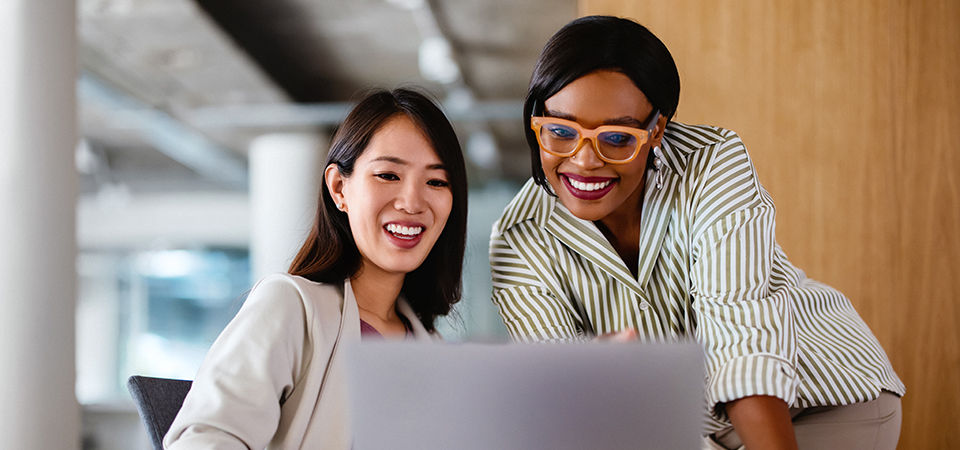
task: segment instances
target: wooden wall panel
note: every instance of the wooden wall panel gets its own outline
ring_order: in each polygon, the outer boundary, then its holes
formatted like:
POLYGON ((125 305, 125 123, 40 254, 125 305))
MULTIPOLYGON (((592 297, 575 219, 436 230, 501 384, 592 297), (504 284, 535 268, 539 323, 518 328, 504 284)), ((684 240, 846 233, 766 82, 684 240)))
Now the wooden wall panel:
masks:
POLYGON ((737 130, 749 148, 763 182, 778 205, 777 238, 793 261, 812 277, 834 285, 846 293, 883 344, 907 387, 900 449, 960 449, 960 306, 960 38, 960 2, 949 0, 897 1, 853 1, 679 0, 672 1, 580 0, 580 14, 610 14, 633 18, 647 26, 670 47, 681 73, 681 97, 677 121, 714 124, 737 130))

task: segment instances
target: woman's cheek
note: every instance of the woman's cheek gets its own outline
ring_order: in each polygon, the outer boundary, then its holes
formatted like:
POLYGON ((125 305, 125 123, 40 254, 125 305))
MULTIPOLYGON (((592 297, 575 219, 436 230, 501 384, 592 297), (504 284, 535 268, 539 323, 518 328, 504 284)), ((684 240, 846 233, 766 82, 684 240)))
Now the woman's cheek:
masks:
POLYGON ((448 191, 438 193, 436 201, 437 206, 434 212, 436 216, 435 220, 441 231, 446 223, 452 210, 452 192, 448 191))

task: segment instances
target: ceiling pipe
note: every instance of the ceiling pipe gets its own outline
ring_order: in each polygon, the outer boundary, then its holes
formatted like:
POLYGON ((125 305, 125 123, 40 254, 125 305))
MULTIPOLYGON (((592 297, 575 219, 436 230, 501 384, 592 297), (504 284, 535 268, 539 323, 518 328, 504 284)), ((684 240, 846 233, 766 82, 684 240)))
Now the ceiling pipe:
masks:
MULTIPOLYGON (((419 50, 418 61, 421 74, 426 79, 440 83, 447 88, 447 97, 444 102, 445 109, 448 115, 468 114, 476 108, 476 100, 473 91, 463 78, 463 71, 449 38, 440 25, 432 0, 387 0, 387 2, 411 12, 422 38, 419 50)), ((495 169, 499 164, 499 153, 494 135, 486 122, 468 124, 466 131, 469 135, 466 141, 465 154, 475 166, 489 170, 495 169)), ((521 108, 517 108, 515 113, 510 115, 513 120, 519 118, 521 108)))
MULTIPOLYGON (((177 117, 194 127, 203 129, 264 128, 278 130, 339 125, 355 104, 345 102, 343 103, 243 105, 215 106, 198 108, 187 111, 178 112, 177 117)), ((511 100, 501 101, 474 101, 467 107, 455 106, 448 102, 444 104, 447 116, 452 122, 459 123, 503 121, 518 123, 521 118, 522 102, 511 100)))
POLYGON ((168 113, 145 103, 115 89, 84 70, 77 81, 77 89, 81 102, 87 102, 109 111, 121 127, 139 130, 147 141, 162 153, 207 178, 218 181, 231 188, 246 188, 248 178, 246 161, 233 152, 210 141, 206 136, 186 126, 168 113))

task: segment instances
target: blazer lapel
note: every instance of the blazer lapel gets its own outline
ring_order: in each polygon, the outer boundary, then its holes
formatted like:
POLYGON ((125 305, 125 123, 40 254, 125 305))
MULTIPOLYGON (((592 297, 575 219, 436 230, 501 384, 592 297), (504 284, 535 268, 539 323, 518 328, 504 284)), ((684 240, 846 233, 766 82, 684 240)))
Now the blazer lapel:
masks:
POLYGON ((343 291, 343 299, 340 329, 340 333, 348 338, 350 342, 358 342, 360 339, 359 312, 356 300, 349 277, 344 280, 343 291))

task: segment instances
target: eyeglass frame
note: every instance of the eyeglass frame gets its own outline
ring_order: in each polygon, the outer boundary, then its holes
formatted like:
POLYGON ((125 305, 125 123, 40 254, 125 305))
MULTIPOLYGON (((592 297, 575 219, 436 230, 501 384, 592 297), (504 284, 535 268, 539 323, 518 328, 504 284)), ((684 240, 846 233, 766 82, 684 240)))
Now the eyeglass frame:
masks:
POLYGON ((632 162, 639 154, 641 149, 651 138, 661 115, 658 109, 654 109, 645 128, 640 128, 617 125, 603 125, 590 129, 586 129, 577 122, 571 120, 546 116, 531 116, 530 128, 534 131, 535 137, 541 150, 558 157, 571 157, 577 154, 583 146, 586 139, 591 141, 593 150, 597 157, 606 163, 615 164, 626 164, 632 162), (628 159, 616 160, 610 159, 601 154, 598 144, 597 137, 601 132, 616 131, 630 134, 638 139, 638 143, 632 155, 628 159), (578 132, 579 140, 573 150, 567 153, 559 153, 545 148, 541 140, 541 129, 546 121, 572 127, 578 132), (646 133, 645 137, 637 133, 646 133))

